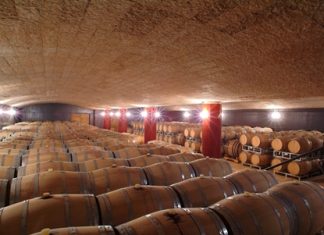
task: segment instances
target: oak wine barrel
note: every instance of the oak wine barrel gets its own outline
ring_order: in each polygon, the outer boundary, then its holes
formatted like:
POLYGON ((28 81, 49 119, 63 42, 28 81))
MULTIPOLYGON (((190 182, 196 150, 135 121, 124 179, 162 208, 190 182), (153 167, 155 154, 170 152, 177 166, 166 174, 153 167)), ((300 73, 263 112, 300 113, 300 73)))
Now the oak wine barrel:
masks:
POLYGON ((35 198, 16 203, 6 207, 0 208, 0 234, 21 235, 26 235, 37 232, 45 228, 55 228, 75 226, 85 226, 98 225, 99 219, 95 197, 92 195, 83 194, 83 195, 78 194, 70 195, 66 194, 60 195, 59 194, 53 195, 46 193, 41 197, 35 198))
POLYGON ((54 171, 44 172, 15 178, 11 180, 10 196, 10 204, 40 196, 45 192, 49 192, 52 194, 86 194, 93 193, 90 186, 89 177, 87 173, 74 172, 54 171))
POLYGON ((181 208, 180 201, 175 191, 171 187, 167 186, 155 186, 135 185, 135 186, 123 188, 107 193, 99 195, 97 197, 101 214, 102 222, 103 224, 107 224, 115 226, 132 220, 150 213, 164 209, 173 208, 181 208))
POLYGON ((271 154, 253 154, 251 157, 251 163, 256 166, 263 166, 261 167, 265 166, 270 165, 273 158, 273 155, 271 154))
POLYGON ((53 161, 48 161, 44 162, 40 162, 32 164, 29 164, 25 166, 19 167, 17 170, 17 175, 18 177, 42 172, 51 171, 75 171, 73 172, 79 171, 79 165, 76 163, 71 162, 53 161))
POLYGON ((163 162, 161 163, 157 163, 143 168, 146 174, 148 181, 150 185, 163 185, 168 186, 174 183, 182 181, 186 179, 195 177, 195 175, 194 171, 191 166, 187 163, 169 162, 163 162))
POLYGON ((252 194, 246 193, 237 195, 224 199, 213 205, 210 208, 220 215, 230 231, 232 235, 275 235, 273 234, 287 235, 291 234, 292 227, 290 218, 282 204, 269 195, 263 194, 252 194))
POLYGON ((229 162, 225 160, 221 159, 216 159, 207 157, 205 158, 200 159, 193 161, 189 163, 193 169, 195 173, 196 176, 204 175, 205 176, 222 177, 231 174, 233 171, 231 166, 229 162))
POLYGON ((202 235, 200 234, 209 235, 221 234, 224 235, 229 233, 229 232, 219 216, 207 208, 194 208, 186 209, 181 208, 177 209, 170 209, 164 210, 147 215, 131 221, 116 227, 116 229, 120 235, 125 235, 136 234, 145 235, 162 234, 183 235, 187 234, 194 235, 202 235))
POLYGON ((33 235, 115 235, 115 233, 112 227, 108 225, 102 225, 100 226, 91 226, 71 227, 64 228, 50 229, 44 229, 40 232, 32 234, 33 235))
POLYGON ((287 210, 286 214, 292 214, 293 228, 294 228, 291 232, 291 234, 302 235, 316 234, 318 232, 324 227, 324 189, 318 184, 312 182, 306 181, 295 181, 293 182, 287 182, 279 184, 269 189, 267 193, 281 202, 285 206, 281 206, 287 210))
POLYGON ((223 199, 238 193, 235 186, 228 180, 223 178, 200 176, 177 183, 170 186, 178 193, 180 198, 182 206, 187 208, 196 207, 206 207, 215 203, 223 199))
POLYGON ((100 158, 98 159, 90 160, 82 162, 79 163, 79 168, 81 172, 84 172, 91 171, 103 168, 115 166, 129 166, 127 159, 122 159, 104 158, 100 158))
POLYGON ((119 166, 117 167, 112 167, 104 168, 96 170, 89 172, 90 181, 92 186, 93 193, 96 195, 101 194, 108 192, 125 187, 131 186, 137 184, 143 185, 147 185, 147 179, 145 174, 142 168, 134 167, 119 166))
POLYGON ((264 192, 278 183, 273 173, 267 171, 257 170, 249 170, 247 169, 245 170, 233 173, 225 177, 227 179, 232 182, 235 186, 238 192, 241 193, 247 192, 260 193, 264 192))

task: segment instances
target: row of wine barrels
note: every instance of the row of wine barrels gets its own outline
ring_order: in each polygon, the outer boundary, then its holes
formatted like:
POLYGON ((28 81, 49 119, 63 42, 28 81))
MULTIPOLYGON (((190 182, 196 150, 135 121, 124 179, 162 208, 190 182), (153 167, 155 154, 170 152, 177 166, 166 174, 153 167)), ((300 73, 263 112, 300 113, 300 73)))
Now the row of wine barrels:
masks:
POLYGON ((238 140, 232 140, 228 141, 225 147, 225 153, 229 156, 233 158, 238 158, 240 153, 241 153, 242 149, 242 146, 238 140))
POLYGON ((321 139, 315 136, 300 136, 298 137, 290 135, 286 135, 288 136, 279 136, 273 139, 271 143, 272 148, 277 151, 292 152, 290 153, 299 154, 305 153, 318 148, 323 147, 323 139, 321 139))
POLYGON ((72 154, 72 161, 75 162, 82 162, 90 160, 92 160, 100 158, 114 158, 114 153, 110 151, 98 150, 90 150, 86 151, 75 153, 72 154))
POLYGON ((266 193, 260 194, 249 194, 249 193, 232 196, 217 203, 210 207, 214 211, 221 217, 233 235, 250 234, 262 234, 266 235, 279 234, 291 234, 302 235, 315 234, 323 228, 324 224, 323 220, 324 212, 324 190, 317 184, 309 182, 290 182, 279 184, 269 189, 266 193), (241 218, 244 214, 244 219, 241 218))
POLYGON ((294 161, 293 161, 288 164, 287 169, 290 174, 297 175, 305 175, 307 174, 321 169, 321 160, 319 159, 315 159, 313 160, 294 161))
POLYGON ((71 156, 66 153, 58 152, 52 152, 48 153, 39 153, 31 155, 26 156, 22 156, 22 166, 29 165, 27 164, 32 164, 44 161, 71 161, 71 156))
POLYGON ((79 171, 79 165, 76 163, 71 162, 55 161, 46 161, 44 162, 39 162, 32 164, 30 164, 20 167, 17 168, 17 176, 19 177, 32 174, 48 171, 79 171))
POLYGON ((95 197, 92 195, 83 194, 83 195, 78 194, 70 195, 65 194, 61 195, 52 195, 47 193, 40 197, 16 203, 6 207, 0 208, 0 234, 21 235, 26 235, 34 233, 46 228, 55 228, 77 226, 84 226, 99 225, 99 215, 95 197))
POLYGON ((102 168, 116 166, 123 166, 142 167, 165 161, 184 162, 188 162, 199 159, 204 157, 204 156, 200 154, 186 153, 178 153, 176 154, 169 155, 167 156, 150 154, 142 155, 138 157, 126 159, 99 159, 91 160, 80 163, 79 164, 80 171, 90 171, 102 168))
POLYGON ((136 184, 165 185, 167 186, 199 175, 204 175, 208 176, 221 177, 232 173, 232 169, 229 163, 226 161, 218 159, 202 158, 188 163, 170 162, 163 162, 154 164, 143 168, 135 167, 128 167, 124 166, 103 168, 86 173, 73 172, 78 170, 78 164, 67 162, 43 162, 35 164, 31 164, 18 169, 18 177, 13 179, 11 189, 11 203, 37 196, 46 191, 58 193, 67 192, 65 188, 73 182, 76 188, 71 187, 76 190, 69 193, 84 192, 88 193, 90 191, 96 195, 124 187, 136 184), (54 191, 50 191, 50 187, 52 187, 54 191))

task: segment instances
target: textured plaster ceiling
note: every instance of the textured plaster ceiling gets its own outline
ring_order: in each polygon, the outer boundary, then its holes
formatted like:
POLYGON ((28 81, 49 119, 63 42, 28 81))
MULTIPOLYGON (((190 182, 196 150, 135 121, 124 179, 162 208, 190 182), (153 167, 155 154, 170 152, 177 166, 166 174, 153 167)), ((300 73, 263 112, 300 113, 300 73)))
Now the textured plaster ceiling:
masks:
POLYGON ((171 0, 0 0, 0 103, 18 106, 35 103, 60 102, 95 108, 118 107, 130 107, 146 105, 162 105, 195 104, 205 101, 222 102, 230 108, 237 107, 252 104, 259 107, 269 103, 283 104, 287 107, 324 107, 324 0, 318 0, 171 0))

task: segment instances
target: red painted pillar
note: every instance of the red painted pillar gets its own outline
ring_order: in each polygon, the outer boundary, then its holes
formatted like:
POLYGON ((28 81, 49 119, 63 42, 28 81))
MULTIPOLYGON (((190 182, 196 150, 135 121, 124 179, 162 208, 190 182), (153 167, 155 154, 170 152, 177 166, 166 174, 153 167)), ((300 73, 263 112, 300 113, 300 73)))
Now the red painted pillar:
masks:
POLYGON ((104 129, 110 129, 111 127, 111 119, 110 112, 107 110, 105 110, 104 123, 104 129))
POLYGON ((147 143, 148 141, 155 140, 156 138, 156 119, 154 115, 156 110, 155 108, 148 108, 146 109, 147 115, 144 119, 144 143, 147 143))
POLYGON ((120 112, 120 116, 118 122, 118 132, 127 132, 127 129, 128 125, 126 113, 127 111, 126 109, 122 109, 118 112, 120 112))
POLYGON ((207 118, 202 121, 202 143, 203 155, 215 158, 220 158, 221 156, 221 115, 222 109, 221 104, 204 104, 203 106, 203 110, 207 110, 209 113, 209 117, 207 118))

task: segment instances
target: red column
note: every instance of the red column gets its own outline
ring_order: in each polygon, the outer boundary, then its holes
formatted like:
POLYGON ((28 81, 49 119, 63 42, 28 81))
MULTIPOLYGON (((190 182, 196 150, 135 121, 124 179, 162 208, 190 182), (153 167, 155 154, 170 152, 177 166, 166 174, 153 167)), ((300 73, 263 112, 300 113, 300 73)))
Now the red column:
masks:
POLYGON ((110 113, 109 110, 105 110, 104 123, 104 129, 110 129, 111 127, 111 117, 109 113, 110 113))
POLYGON ((204 106, 203 104, 203 109, 207 110, 209 113, 209 117, 203 120, 202 125, 202 143, 203 155, 215 158, 220 158, 221 156, 221 113, 222 109, 221 104, 205 104, 204 106))
POLYGON ((155 140, 156 138, 156 119, 154 115, 156 110, 155 108, 148 108, 146 109, 147 113, 147 117, 144 118, 144 143, 147 143, 148 141, 155 140))
POLYGON ((128 125, 126 113, 128 111, 125 109, 121 109, 120 112, 120 116, 118 122, 118 132, 127 132, 127 129, 128 125))

